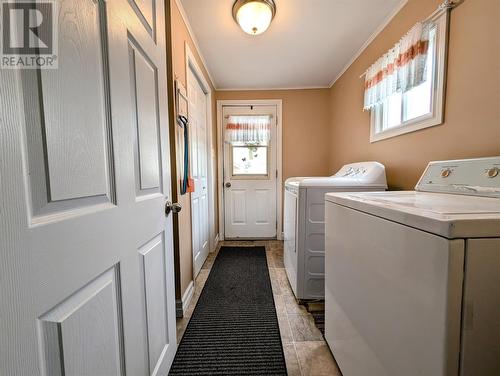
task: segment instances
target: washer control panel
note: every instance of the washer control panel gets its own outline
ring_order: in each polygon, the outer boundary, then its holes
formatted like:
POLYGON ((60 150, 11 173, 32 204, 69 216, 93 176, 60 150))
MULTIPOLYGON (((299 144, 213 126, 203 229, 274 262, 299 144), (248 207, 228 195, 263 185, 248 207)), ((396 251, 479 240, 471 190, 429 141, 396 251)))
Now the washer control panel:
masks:
POLYGON ((449 193, 490 197, 500 197, 500 157, 494 157, 490 158, 483 158, 462 160, 430 162, 415 189, 417 191, 449 193))

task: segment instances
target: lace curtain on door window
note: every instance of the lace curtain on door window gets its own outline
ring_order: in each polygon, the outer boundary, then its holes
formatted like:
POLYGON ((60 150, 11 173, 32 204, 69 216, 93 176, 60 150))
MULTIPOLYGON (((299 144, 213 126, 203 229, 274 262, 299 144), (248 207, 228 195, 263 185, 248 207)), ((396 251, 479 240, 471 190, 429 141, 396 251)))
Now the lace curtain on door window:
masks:
POLYGON ((364 110, 371 109, 398 91, 404 93, 426 81, 427 57, 429 46, 429 36, 432 23, 428 22, 423 23, 419 22, 390 50, 376 61, 366 72, 365 81, 364 110))
POLYGON ((233 145, 268 145, 270 140, 270 116, 229 116, 225 132, 225 141, 233 145))

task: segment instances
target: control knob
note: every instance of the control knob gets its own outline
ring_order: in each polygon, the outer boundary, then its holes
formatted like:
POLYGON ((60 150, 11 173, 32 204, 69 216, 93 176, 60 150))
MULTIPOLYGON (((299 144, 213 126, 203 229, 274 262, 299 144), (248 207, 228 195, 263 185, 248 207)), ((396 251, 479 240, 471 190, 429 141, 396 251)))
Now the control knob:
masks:
POLYGON ((494 178, 498 176, 500 172, 500 169, 497 167, 492 167, 494 168, 487 169, 486 174, 488 178, 494 178))
POLYGON ((450 176, 452 172, 452 170, 448 168, 446 169, 441 172, 441 176, 442 178, 446 178, 450 176))

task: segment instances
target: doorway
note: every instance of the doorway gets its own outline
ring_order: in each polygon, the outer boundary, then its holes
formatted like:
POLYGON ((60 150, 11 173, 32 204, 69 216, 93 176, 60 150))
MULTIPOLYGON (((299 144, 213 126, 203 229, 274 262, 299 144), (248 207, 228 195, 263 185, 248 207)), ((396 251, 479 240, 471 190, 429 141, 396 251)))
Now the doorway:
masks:
POLYGON ((220 182, 220 220, 221 233, 225 239, 281 239, 281 125, 280 121, 281 101, 219 101, 219 129, 220 159, 219 164, 222 172, 220 182))
POLYGON ((189 128, 190 168, 194 189, 191 195, 191 223, 193 274, 194 281, 202 267, 210 251, 214 248, 215 234, 214 203, 212 184, 211 142, 212 133, 211 110, 211 91, 188 46, 186 44, 186 62, 189 128))

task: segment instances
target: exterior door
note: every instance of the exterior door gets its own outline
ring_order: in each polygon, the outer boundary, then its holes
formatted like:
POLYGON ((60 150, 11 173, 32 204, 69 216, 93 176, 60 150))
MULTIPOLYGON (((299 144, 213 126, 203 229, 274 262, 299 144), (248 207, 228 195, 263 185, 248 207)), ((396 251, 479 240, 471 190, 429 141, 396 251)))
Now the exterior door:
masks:
POLYGON ((165 202, 170 198, 169 143, 168 136, 164 1, 144 0, 136 3, 132 0, 61 0, 57 15, 59 68, 54 70, 0 70, 0 194, 0 375, 103 375, 166 375, 176 350, 176 338, 171 215, 165 216, 165 202))
POLYGON ((277 188, 276 125, 276 115, 277 111, 275 106, 260 106, 256 105, 243 107, 223 106, 223 128, 225 132, 232 117, 257 117, 268 116, 270 123, 270 141, 266 144, 243 143, 235 144, 224 142, 224 210, 225 238, 229 239, 236 238, 275 238, 277 234, 277 215, 276 210, 277 188))
POLYGON ((189 102, 188 111, 190 138, 191 160, 191 174, 194 181, 194 192, 191 193, 192 229, 193 271, 194 272, 193 279, 197 276, 209 253, 209 218, 208 195, 208 166, 207 155, 208 151, 207 132, 207 102, 206 95, 201 87, 199 82, 191 69, 188 69, 188 98, 189 102))

